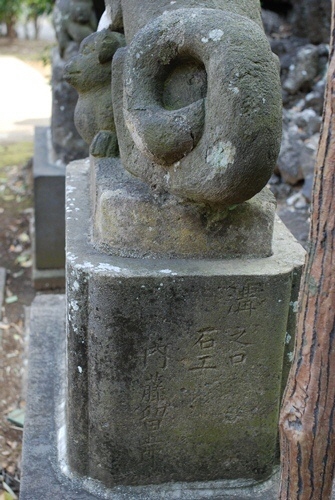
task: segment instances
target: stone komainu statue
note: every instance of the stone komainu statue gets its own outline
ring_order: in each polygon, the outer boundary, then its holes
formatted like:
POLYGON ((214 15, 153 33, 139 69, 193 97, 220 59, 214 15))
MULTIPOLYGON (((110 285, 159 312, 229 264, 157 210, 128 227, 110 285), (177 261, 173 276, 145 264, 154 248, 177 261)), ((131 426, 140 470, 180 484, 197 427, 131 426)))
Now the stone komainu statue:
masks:
POLYGON ((56 0, 56 1, 53 13, 53 22, 59 47, 61 57, 63 57, 68 47, 73 44, 77 46, 81 43, 81 41, 95 31, 97 27, 97 19, 94 8, 93 0, 56 0))
POLYGON ((106 10, 100 24, 104 32, 94 34, 82 43, 80 55, 67 65, 66 78, 78 89, 79 97, 76 120, 79 131, 88 142, 93 142, 93 153, 100 156, 119 153, 124 168, 160 192, 168 192, 189 201, 216 207, 225 207, 240 203, 252 197, 265 186, 273 170, 279 151, 281 136, 281 93, 278 62, 271 50, 262 26, 259 0, 189 0, 174 2, 167 0, 105 0, 106 10))

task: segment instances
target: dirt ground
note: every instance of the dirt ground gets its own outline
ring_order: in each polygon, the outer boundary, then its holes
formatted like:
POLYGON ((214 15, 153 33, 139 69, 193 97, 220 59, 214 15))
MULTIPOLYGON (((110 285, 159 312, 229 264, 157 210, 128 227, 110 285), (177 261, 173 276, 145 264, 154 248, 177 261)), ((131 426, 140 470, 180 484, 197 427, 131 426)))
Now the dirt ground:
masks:
POLYGON ((13 41, 9 41, 6 37, 0 37, 0 55, 14 56, 27 63, 38 71, 50 81, 51 76, 50 55, 51 50, 54 45, 53 43, 40 40, 24 40, 14 39, 13 41))
MULTIPOLYGON (((26 365, 25 354, 25 332, 24 328, 26 309, 31 303, 36 293, 32 285, 31 276, 32 257, 29 226, 33 211, 32 182, 32 170, 33 138, 29 141, 14 143, 0 143, 0 266, 6 269, 6 282, 5 299, 0 322, 0 500, 18 498, 20 470, 20 459, 22 443, 22 428, 7 420, 7 416, 14 410, 24 407, 24 374, 26 365)), ((40 72, 46 79, 50 79, 50 45, 40 41, 15 40, 12 44, 0 37, 0 55, 11 55, 19 58, 40 72)))

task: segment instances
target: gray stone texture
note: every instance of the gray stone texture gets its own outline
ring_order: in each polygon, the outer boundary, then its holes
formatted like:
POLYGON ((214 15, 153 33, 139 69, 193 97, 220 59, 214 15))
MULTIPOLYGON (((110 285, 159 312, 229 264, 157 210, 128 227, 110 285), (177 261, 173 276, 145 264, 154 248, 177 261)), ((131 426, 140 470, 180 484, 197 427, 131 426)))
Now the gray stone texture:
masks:
POLYGON ((66 164, 73 160, 88 156, 88 146, 79 134, 74 123, 74 112, 78 97, 77 91, 64 79, 64 68, 67 61, 72 57, 78 54, 79 47, 82 40, 94 32, 97 27, 98 20, 102 12, 103 0, 57 0, 53 12, 53 21, 59 46, 53 50, 52 65, 52 90, 53 94, 52 111, 52 142, 56 160, 60 161, 66 164))
MULTIPOLYGON (((0 321, 2 317, 2 309, 4 302, 5 293, 6 279, 6 269, 1 267, 0 268, 0 321)), ((1 335, 0 338, 1 340, 1 335)))
MULTIPOLYGON (((74 123, 74 112, 78 97, 77 91, 65 81, 63 76, 66 60, 60 57, 58 48, 55 48, 52 53, 52 115, 51 119, 52 145, 54 153, 54 160, 63 163, 64 165, 73 160, 87 157, 88 153, 88 146, 78 133, 74 123)), ((71 55, 77 53, 76 46, 72 47, 71 55)))
MULTIPOLYGON (((66 381, 65 372, 65 296, 47 294, 38 296, 33 302, 30 314, 30 322, 27 326, 31 331, 29 341, 28 390, 23 441, 22 469, 20 495, 21 500, 63 499, 70 500, 92 500, 102 498, 109 500, 187 500, 202 500, 206 499, 219 500, 276 500, 278 495, 278 475, 274 476, 270 481, 243 488, 235 481, 190 484, 182 483, 140 487, 118 487, 107 491, 96 481, 81 479, 71 474, 66 474, 64 465, 58 461, 57 451, 58 441, 64 421, 64 393, 66 381)), ((334 500, 335 495, 333 490, 332 500, 334 500)))
MULTIPOLYGON (((282 113, 278 65, 262 27, 259 1, 208 0, 189 0, 177 5, 167 0, 148 1, 122 0, 105 4, 114 30, 123 20, 127 49, 120 34, 106 29, 91 35, 81 43, 80 55, 68 64, 65 78, 79 90, 76 122, 81 133, 91 145, 91 152, 105 160, 79 160, 68 166, 66 216, 67 238, 66 356, 62 340, 53 354, 53 362, 59 362, 59 387, 53 387, 56 422, 52 436, 58 438, 58 458, 51 452, 56 482, 60 490, 71 477, 70 498, 75 487, 84 499, 86 494, 118 499, 202 498, 276 498, 277 428, 280 401, 292 354, 298 284, 305 252, 276 217, 273 196, 264 187, 273 170, 280 145, 282 113)), ((56 5, 64 8, 60 24, 65 45, 62 56, 78 42, 76 36, 89 28, 89 0, 72 0, 67 7, 61 0, 56 5)), ((312 127, 312 119, 305 113, 298 118, 312 127)), ((35 330, 41 330, 43 322, 36 313, 35 330)), ((28 427, 25 450, 35 430, 28 427)), ((24 478, 23 497, 31 495, 24 478)), ((37 374, 30 377, 38 388, 37 374)), ((35 411, 28 406, 29 420, 35 411)))
POLYGON ((291 0, 293 7, 293 21, 295 33, 300 36, 305 36, 313 43, 329 43, 331 22, 331 0, 291 0))
POLYGON ((225 210, 214 210, 204 205, 187 204, 182 200, 166 193, 161 195, 153 193, 147 184, 140 181, 124 170, 119 159, 94 160, 92 167, 92 174, 91 188, 94 192, 95 204, 95 211, 93 219, 93 244, 110 254, 128 257, 177 257, 181 258, 264 257, 272 255, 272 237, 275 214, 276 202, 271 192, 267 188, 247 202, 225 210))
POLYGON ((69 167, 68 192, 68 206, 72 208, 67 218, 68 333, 68 457, 70 469, 84 475, 100 480, 105 486, 158 484, 169 482, 228 479, 265 479, 271 475, 276 457, 277 425, 287 324, 293 312, 292 286, 303 263, 304 251, 279 221, 275 224, 273 256, 261 259, 184 260, 176 259, 138 259, 114 257, 97 251, 89 243, 86 222, 89 218, 88 162, 75 162, 69 167))
MULTIPOLYGON (((313 178, 315 161, 319 139, 319 133, 321 125, 321 117, 312 109, 305 109, 300 111, 296 108, 284 111, 283 118, 283 136, 280 153, 277 164, 278 169, 283 180, 290 185, 296 185, 299 181, 313 178)), ((311 194, 309 191, 308 195, 309 201, 311 198, 311 194)))
POLYGON ((91 152, 96 156, 115 156, 118 152, 114 121, 111 88, 111 61, 117 49, 125 44, 123 35, 105 29, 89 36, 81 43, 79 54, 71 59, 64 68, 64 77, 67 82, 75 87, 79 93, 79 97, 74 116, 76 128, 89 146, 94 139, 91 152))
POLYGON ((206 6, 207 8, 227 11, 250 18, 262 27, 260 3, 258 0, 241 0, 237 1, 227 0, 208 0, 205 2, 201 0, 186 0, 177 4, 171 4, 171 0, 156 0, 155 2, 145 1, 140 3, 136 0, 105 0, 107 9, 109 5, 116 18, 119 16, 120 9, 122 8, 123 22, 127 43, 131 41, 139 30, 155 19, 166 11, 168 12, 183 8, 193 8, 206 6))
POLYGON ((283 111, 283 133, 281 147, 275 172, 280 175, 282 181, 296 188, 303 183, 302 188, 294 203, 294 207, 298 209, 305 206, 311 201, 315 161, 319 138, 324 97, 329 46, 325 44, 316 45, 306 44, 306 40, 292 37, 272 41, 271 46, 280 58, 281 64, 281 75, 283 86, 283 99, 285 107, 283 111))
POLYGON ((28 376, 28 390, 23 441, 22 466, 20 500, 64 499, 69 500, 91 500, 101 498, 112 500, 175 500, 203 500, 207 498, 214 500, 275 500, 278 486, 278 474, 265 483, 256 484, 246 481, 242 487, 239 482, 230 481, 165 484, 141 487, 119 486, 108 491, 96 481, 86 478, 80 478, 70 473, 62 459, 62 454, 57 451, 63 443, 64 431, 64 397, 66 384, 65 349, 65 313, 66 305, 64 296, 48 294, 37 296, 32 305, 30 313, 30 322, 27 326, 30 330, 28 376))
POLYGON ((65 288, 65 269, 51 269, 39 270, 33 264, 32 274, 32 278, 33 284, 35 289, 40 291, 45 290, 56 290, 60 291, 65 288))
POLYGON ((263 30, 247 17, 229 11, 231 4, 222 1, 222 8, 227 7, 227 13, 217 9, 180 9, 166 13, 148 24, 140 31, 129 45, 127 52, 119 50, 113 60, 113 104, 122 163, 126 169, 152 186, 189 200, 214 206, 228 206, 249 199, 264 187, 273 170, 280 146, 281 130, 281 103, 278 67, 263 30), (188 77, 192 83, 187 93, 181 85, 188 77), (174 102, 170 95, 181 95, 181 100, 174 102), (157 93, 157 89, 165 89, 161 98, 157 93), (235 118, 222 120, 222 116, 235 118))
POLYGON ((298 90, 304 87, 311 88, 316 78, 324 68, 320 67, 322 60, 320 57, 325 50, 323 46, 319 46, 308 44, 298 50, 295 63, 290 66, 288 75, 283 84, 283 89, 292 94, 296 94, 298 90))
POLYGON ((218 207, 228 207, 252 198, 265 186, 274 168, 280 145, 281 133, 281 95, 278 60, 272 53, 262 25, 259 2, 216 0, 206 2, 191 0, 176 4, 164 0, 140 3, 129 1, 106 2, 106 14, 112 26, 88 37, 82 44, 81 53, 67 65, 65 78, 80 92, 75 114, 75 123, 82 136, 91 146, 91 153, 98 157, 110 157, 117 156, 119 146, 123 167, 158 191, 169 192, 186 200, 218 207), (125 43, 121 34, 110 30, 121 29, 120 22, 121 16, 125 33, 125 43), (115 50, 127 42, 127 49, 115 50), (113 57, 112 78, 109 63, 113 57), (112 86, 112 99, 110 93, 110 82, 112 86))
POLYGON ((35 217, 34 226, 34 266, 40 270, 64 269, 65 265, 65 168, 62 164, 56 165, 52 160, 52 149, 50 141, 50 129, 43 127, 37 127, 35 131, 34 156, 33 166, 34 200, 35 217))
POLYGON ((55 6, 53 12, 53 22, 58 43, 60 55, 62 59, 66 54, 67 49, 72 45, 76 45, 78 48, 81 41, 95 31, 97 27, 97 18, 92 0, 56 0, 55 6))

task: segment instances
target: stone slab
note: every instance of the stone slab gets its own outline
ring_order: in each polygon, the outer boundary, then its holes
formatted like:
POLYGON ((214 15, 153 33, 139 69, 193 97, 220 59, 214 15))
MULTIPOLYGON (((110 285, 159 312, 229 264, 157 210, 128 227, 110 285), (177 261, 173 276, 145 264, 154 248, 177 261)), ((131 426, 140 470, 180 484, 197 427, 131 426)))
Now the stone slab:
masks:
POLYGON ((32 271, 32 282, 35 289, 39 291, 48 290, 64 289, 66 280, 65 277, 65 268, 57 269, 37 269, 36 264, 36 254, 35 245, 36 241, 35 236, 35 221, 34 217, 31 217, 30 222, 30 233, 32 244, 32 254, 33 258, 32 271))
POLYGON ((100 498, 114 500, 143 500, 172 499, 188 500, 205 499, 226 500, 230 499, 243 500, 249 499, 260 500, 275 500, 278 476, 267 482, 243 488, 234 481, 224 481, 208 483, 181 483, 157 485, 142 487, 118 487, 107 490, 96 481, 82 479, 69 474, 64 463, 58 461, 57 446, 62 443, 62 426, 64 421, 65 359, 65 296, 51 294, 37 296, 31 307, 28 378, 28 391, 23 443, 22 470, 20 500, 35 500, 63 498, 70 500, 91 500, 100 498))
POLYGON ((35 289, 41 291, 45 290, 49 290, 64 289, 65 287, 65 269, 61 269, 39 270, 33 266, 32 271, 32 279, 35 289))
POLYGON ((34 258, 36 269, 41 270, 64 269, 65 265, 65 166, 61 163, 54 163, 52 159, 52 150, 50 142, 50 129, 43 127, 37 127, 35 133, 35 144, 33 168, 35 217, 34 258))

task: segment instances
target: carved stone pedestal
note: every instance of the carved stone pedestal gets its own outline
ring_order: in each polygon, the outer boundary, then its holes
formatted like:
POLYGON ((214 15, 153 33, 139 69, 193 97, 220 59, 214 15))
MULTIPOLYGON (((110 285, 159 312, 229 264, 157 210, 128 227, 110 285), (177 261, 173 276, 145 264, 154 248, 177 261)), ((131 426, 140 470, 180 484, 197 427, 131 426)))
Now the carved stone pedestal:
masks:
POLYGON ((252 481, 225 481, 186 483, 173 483, 145 486, 119 486, 107 489, 100 483, 87 477, 81 477, 69 471, 62 454, 64 447, 65 433, 64 419, 66 371, 65 344, 65 296, 47 294, 38 296, 32 304, 30 316, 30 327, 28 393, 25 421, 20 496, 22 500, 52 499, 81 500, 109 499, 114 500, 143 500, 172 499, 192 500, 208 498, 216 500, 276 500, 276 496, 278 475, 273 476, 271 480, 258 484, 252 481))
MULTIPOLYGON (((87 222, 91 215, 86 201, 89 196, 89 162, 72 162, 69 169, 67 211, 67 303, 68 332, 67 336, 68 382, 66 425, 67 429, 67 450, 65 457, 71 471, 100 481, 108 488, 184 482, 214 482, 222 480, 261 481, 271 477, 276 463, 277 422, 281 391, 283 366, 291 353, 284 346, 293 336, 291 315, 295 313, 296 289, 305 253, 279 220, 275 221, 271 256, 228 259, 134 258, 107 254, 91 245, 87 222)), ((109 188, 97 180, 93 185, 95 207, 109 188)), ((134 219, 143 215, 130 209, 128 215, 123 212, 123 235, 134 219)), ((123 193, 112 184, 108 186, 119 193, 121 206, 123 193)), ((225 498, 223 487, 220 498, 225 498)))

